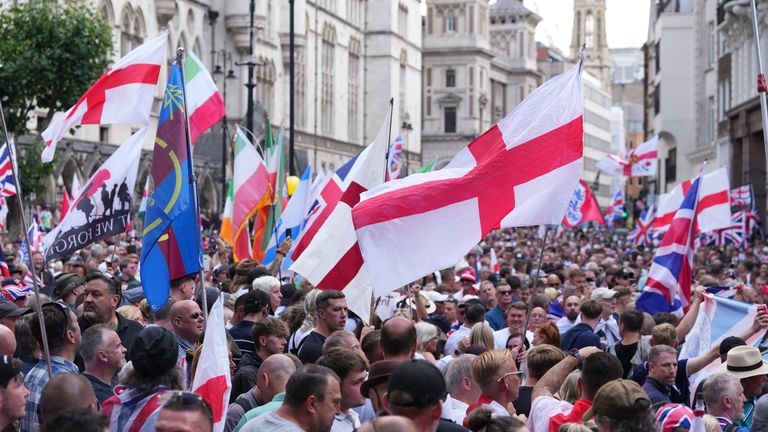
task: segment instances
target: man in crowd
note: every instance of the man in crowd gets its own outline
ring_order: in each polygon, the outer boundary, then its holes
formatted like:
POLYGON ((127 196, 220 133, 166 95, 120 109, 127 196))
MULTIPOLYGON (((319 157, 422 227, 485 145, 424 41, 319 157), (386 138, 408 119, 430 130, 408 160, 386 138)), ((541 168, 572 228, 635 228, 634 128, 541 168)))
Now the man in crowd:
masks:
POLYGON ((474 300, 466 304, 464 314, 464 320, 461 327, 449 336, 444 348, 444 353, 447 355, 453 355, 457 350, 461 339, 469 335, 473 326, 484 321, 485 315, 485 308, 478 300, 474 300))
POLYGON ((177 302, 172 306, 171 313, 171 322, 178 346, 178 360, 179 364, 185 371, 187 378, 190 378, 190 367, 195 349, 204 330, 204 319, 203 314, 198 304, 191 300, 183 300, 177 302))
POLYGON ((743 407, 745 400, 743 389, 739 378, 732 374, 727 372, 719 372, 708 377, 703 389, 704 401, 706 405, 707 413, 715 417, 723 431, 734 432, 749 432, 749 429, 745 427, 738 427, 735 423, 744 417, 743 407))
MULTIPOLYGON (((64 374, 78 374, 80 369, 73 363, 81 343, 81 336, 80 327, 74 313, 67 307, 59 303, 49 303, 42 306, 42 311, 49 348, 51 355, 50 359, 53 376, 64 374)), ((41 359, 30 371, 24 379, 24 385, 29 391, 29 397, 26 404, 27 415, 21 420, 20 427, 22 432, 37 432, 40 427, 39 417, 40 413, 40 401, 43 390, 50 380, 45 359, 41 359)), ((30 323, 32 333, 38 344, 43 345, 43 338, 39 321, 36 316, 30 323)))
POLYGON ((494 283, 488 280, 484 280, 484 281, 480 283, 480 287, 478 291, 478 296, 484 307, 488 310, 493 309, 496 305, 496 295, 494 283))
POLYGON ((351 432, 360 427, 359 415, 352 409, 360 407, 366 402, 359 389, 366 378, 368 367, 364 358, 354 351, 347 348, 332 348, 317 360, 317 364, 333 370, 341 380, 341 396, 340 413, 335 417, 331 432, 351 432))
POLYGON ((361 386, 361 394, 370 400, 375 416, 379 416, 386 415, 387 411, 384 400, 387 390, 388 381, 394 369, 402 363, 402 360, 381 360, 372 364, 367 378, 361 386))
POLYGON ((589 346, 602 348, 600 337, 595 333, 595 329, 600 322, 602 311, 602 307, 594 300, 586 300, 580 306, 580 312, 581 322, 575 325, 562 336, 561 346, 564 351, 577 350, 589 346))
POLYGON ((49 423, 55 420, 57 416, 65 412, 81 410, 94 412, 98 412, 99 405, 91 385, 86 379, 81 376, 67 373, 53 377, 44 388, 40 400, 40 421, 44 426, 49 423))
POLYGON ((385 402, 388 412, 394 415, 410 418, 415 424, 418 432, 435 432, 439 426, 442 410, 442 400, 446 392, 445 382, 439 370, 434 366, 425 361, 411 360, 402 363, 396 367, 389 378, 385 402))
POLYGON ((265 317, 253 325, 251 337, 256 344, 256 350, 243 356, 237 371, 232 381, 232 400, 252 388, 257 382, 258 371, 263 361, 273 355, 285 352, 286 338, 288 335, 288 331, 282 320, 272 317, 265 317))
POLYGON ((512 336, 519 336, 525 333, 525 337, 531 342, 533 338, 533 333, 524 329, 528 307, 526 303, 522 302, 512 302, 506 310, 506 327, 500 330, 494 331, 494 346, 497 350, 506 348, 508 339, 512 336))
POLYGON ((127 350, 125 357, 131 361, 131 351, 135 338, 142 329, 142 325, 136 321, 126 319, 116 311, 120 303, 122 290, 118 279, 108 273, 94 272, 88 275, 85 280, 86 284, 84 293, 83 314, 78 322, 83 332, 93 325, 104 324, 115 330, 120 338, 122 344, 127 350))
POLYGON ((417 341, 416 330, 413 322, 402 317, 394 317, 385 322, 381 331, 380 349, 382 354, 382 359, 403 361, 413 359, 417 346, 417 341))
POLYGON ((32 311, 30 308, 24 307, 20 307, 14 303, 4 298, 0 298, 0 324, 13 332, 15 329, 15 323, 23 316, 32 311))
POLYGON ((624 370, 623 378, 627 378, 636 366, 647 360, 650 346, 647 340, 641 338, 641 332, 644 320, 644 316, 642 312, 632 308, 624 311, 620 317, 620 328, 621 340, 609 348, 610 353, 617 356, 621 363, 624 370))
POLYGON ((563 335, 569 330, 576 325, 580 310, 581 298, 577 295, 568 295, 563 301, 563 307, 565 315, 558 319, 556 324, 561 335, 563 335))
POLYGON ((211 432, 213 428, 213 410, 206 400, 196 393, 178 392, 171 392, 163 403, 162 407, 159 412, 155 426, 155 432, 211 432))
POLYGON ((677 351, 670 346, 664 345, 656 345, 649 351, 648 361, 649 373, 642 388, 649 395, 651 402, 655 405, 669 403, 686 403, 681 392, 675 386, 678 365, 677 358, 677 351))
POLYGON ((243 432, 260 432, 265 431, 288 432, 329 432, 334 422, 335 418, 340 412, 341 394, 339 377, 332 371, 325 367, 312 364, 305 366, 298 370, 291 376, 286 385, 286 394, 283 404, 274 412, 266 413, 247 422, 239 431, 243 432))
POLYGON ((82 375, 91 383, 99 405, 113 395, 113 390, 117 383, 117 374, 125 364, 125 354, 126 350, 123 346, 117 333, 109 327, 102 325, 95 325, 83 332, 80 351, 85 363, 85 370, 82 375))
POLYGON ((121 259, 119 266, 120 273, 119 274, 121 285, 125 285, 125 289, 137 288, 141 286, 141 282, 136 277, 138 270, 138 261, 132 257, 121 259))
POLYGON ((759 348, 751 346, 737 346, 727 352, 727 360, 725 364, 721 365, 721 370, 730 373, 740 379, 746 401, 743 407, 743 418, 736 422, 740 426, 750 428, 752 425, 752 421, 757 400, 764 392, 764 386, 767 382, 766 377, 768 373, 768 364, 762 359, 759 348))
POLYGON ((519 387, 518 398, 514 401, 515 413, 529 416, 530 412, 532 392, 534 387, 547 371, 563 360, 566 354, 557 347, 545 344, 534 347, 526 353, 526 362, 528 370, 528 375, 524 383, 519 387))
POLYGON ((572 269, 569 273, 568 277, 569 279, 569 285, 577 289, 577 290, 580 295, 584 295, 589 286, 585 272, 580 269, 572 269))
POLYGON ((260 291, 268 296, 268 302, 270 313, 274 315, 275 312, 280 305, 282 300, 281 285, 280 280, 273 276, 266 275, 268 276, 262 276, 254 279, 252 283, 252 290, 256 291, 260 291))
POLYGON ((486 313, 485 319, 494 331, 498 331, 505 327, 506 324, 505 319, 505 312, 512 302, 513 298, 512 294, 513 292, 512 288, 507 282, 502 282, 497 286, 495 291, 496 305, 486 313))
POLYGON ((472 376, 471 367, 472 362, 477 356, 473 354, 463 354, 450 362, 443 370, 448 396, 444 403, 443 414, 443 418, 446 418, 458 424, 463 424, 466 414, 469 405, 476 402, 480 396, 481 390, 479 386, 472 376))
POLYGON ((631 380, 619 379, 606 383, 595 395, 592 407, 584 414, 584 422, 593 418, 599 432, 624 431, 648 431, 659 430, 651 408, 651 401, 639 385, 631 380))
POLYGON ((256 384, 252 389, 241 395, 231 404, 227 413, 226 431, 238 432, 242 426, 250 420, 268 412, 276 411, 283 403, 285 396, 286 385, 289 378, 296 370, 296 365, 292 359, 283 354, 276 354, 265 359, 259 369, 256 384))
POLYGON ((243 311, 240 320, 229 329, 230 334, 239 348, 243 356, 251 353, 254 348, 254 342, 252 335, 253 325, 268 315, 269 307, 269 298, 263 291, 255 290, 244 294, 237 298, 235 302, 235 308, 237 312, 243 311))
POLYGON ((601 319, 595 329, 595 333, 599 336, 603 347, 607 348, 615 344, 620 339, 619 326, 613 315, 617 302, 616 298, 617 292, 611 289, 601 287, 592 291, 591 295, 591 299, 596 301, 601 307, 601 319))
POLYGON ((196 275, 190 275, 175 279, 170 282, 170 295, 175 301, 193 300, 196 286, 196 275))
POLYGON ((21 362, 7 355, 2 355, 0 358, 0 430, 5 430, 9 425, 22 418, 26 415, 26 405, 29 392, 22 382, 24 378, 20 368, 21 362))
POLYGON ((344 329, 346 324, 347 316, 347 302, 343 293, 335 290, 324 290, 316 297, 316 311, 317 317, 315 325, 311 332, 303 339, 298 350, 298 356, 303 364, 313 363, 322 355, 322 351, 325 340, 329 335, 335 331, 344 329))
POLYGON ((472 376, 479 386, 482 392, 477 402, 470 404, 466 413, 467 417, 475 409, 481 407, 490 409, 495 416, 501 416, 508 415, 507 405, 518 399, 522 371, 517 370, 515 360, 508 349, 495 349, 483 353, 473 360, 471 368, 472 376))

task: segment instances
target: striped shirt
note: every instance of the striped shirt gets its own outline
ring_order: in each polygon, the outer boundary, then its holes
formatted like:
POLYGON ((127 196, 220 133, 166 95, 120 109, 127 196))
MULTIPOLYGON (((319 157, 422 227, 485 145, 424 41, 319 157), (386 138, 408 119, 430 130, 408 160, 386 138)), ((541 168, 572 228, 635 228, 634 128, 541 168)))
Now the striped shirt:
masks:
MULTIPOLYGON (((47 366, 45 360, 40 360, 29 372, 24 379, 24 385, 30 393, 26 403, 26 415, 20 420, 20 430, 23 432, 37 432, 40 428, 39 419, 40 401, 43 390, 49 380, 47 370, 47 366)), ((51 363, 53 376, 55 376, 67 373, 72 374, 79 374, 79 369, 74 363, 62 357, 53 355, 51 358, 51 363)))

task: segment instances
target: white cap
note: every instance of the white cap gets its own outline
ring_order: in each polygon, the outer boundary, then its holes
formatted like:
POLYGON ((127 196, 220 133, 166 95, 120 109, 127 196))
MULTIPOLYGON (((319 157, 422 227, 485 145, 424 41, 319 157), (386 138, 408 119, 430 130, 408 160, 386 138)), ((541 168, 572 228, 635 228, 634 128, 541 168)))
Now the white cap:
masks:
POLYGON ((610 288, 601 287, 593 290, 591 294, 591 299, 594 300, 600 299, 607 300, 614 298, 618 293, 610 288))
POLYGON ((433 290, 434 291, 426 291, 426 296, 433 302, 444 302, 448 300, 449 296, 445 294, 442 294, 438 292, 433 290))

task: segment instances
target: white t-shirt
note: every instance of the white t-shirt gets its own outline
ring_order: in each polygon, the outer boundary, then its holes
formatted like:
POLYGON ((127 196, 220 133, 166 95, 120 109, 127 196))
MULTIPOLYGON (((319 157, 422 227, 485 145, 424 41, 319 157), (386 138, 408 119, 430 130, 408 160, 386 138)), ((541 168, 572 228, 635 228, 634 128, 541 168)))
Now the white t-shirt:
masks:
POLYGON ((471 329, 466 327, 462 325, 462 326, 449 336, 445 344, 444 353, 449 356, 454 354, 453 353, 457 350, 459 342, 464 336, 468 336, 471 332, 471 329))
MULTIPOLYGON (((510 335, 508 327, 502 329, 494 332, 494 343, 496 349, 504 349, 507 345, 507 341, 510 335)), ((530 331, 526 331, 526 338, 531 345, 533 341, 533 332, 530 331)))
POLYGON ((574 406, 566 401, 562 401, 550 396, 541 396, 532 401, 530 415, 528 419, 528 427, 531 432, 548 432, 551 418, 561 413, 568 414, 574 406))

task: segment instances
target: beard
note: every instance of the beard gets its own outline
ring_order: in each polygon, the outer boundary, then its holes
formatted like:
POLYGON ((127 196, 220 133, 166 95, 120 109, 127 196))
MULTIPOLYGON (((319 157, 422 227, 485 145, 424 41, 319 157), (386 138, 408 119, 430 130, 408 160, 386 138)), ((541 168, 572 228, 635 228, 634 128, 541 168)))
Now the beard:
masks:
POLYGON ((567 318, 571 321, 575 321, 577 319, 579 312, 577 311, 569 311, 567 314, 567 318))

